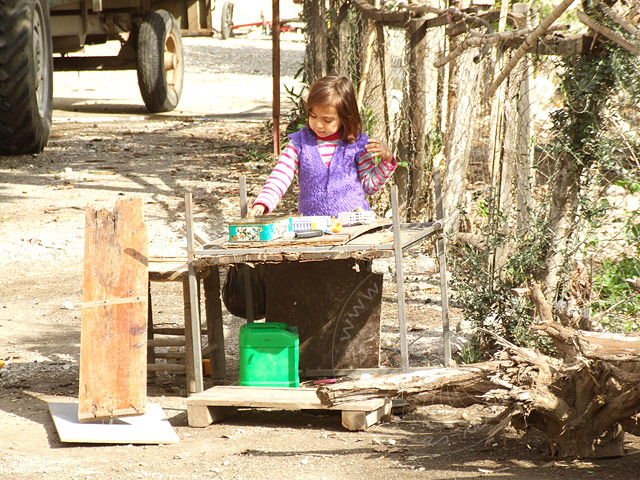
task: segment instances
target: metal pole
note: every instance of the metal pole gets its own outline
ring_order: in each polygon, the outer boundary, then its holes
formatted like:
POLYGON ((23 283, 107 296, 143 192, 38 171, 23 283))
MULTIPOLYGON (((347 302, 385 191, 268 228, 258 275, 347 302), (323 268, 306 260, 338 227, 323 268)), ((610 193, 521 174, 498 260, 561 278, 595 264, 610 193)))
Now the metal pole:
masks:
POLYGON ((400 232, 400 225, 398 208, 397 187, 394 185, 391 186, 391 199, 394 241, 393 246, 395 255, 396 273, 398 308, 402 369, 403 372, 407 372, 409 367, 409 362, 405 313, 404 282, 402 264, 402 246, 400 232))
MULTIPOLYGON (((253 308, 253 295, 251 279, 252 271, 251 267, 246 264, 239 265, 243 270, 244 275, 245 297, 245 306, 246 318, 249 323, 251 323, 255 320, 253 308)), ((246 177, 240 174, 239 179, 240 202, 241 218, 247 217, 248 209, 248 202, 246 184, 246 177)))
POLYGON ((273 128, 274 156, 279 158, 280 152, 280 142, 279 138, 280 118, 280 17, 279 0, 272 0, 272 66, 273 88, 273 128))

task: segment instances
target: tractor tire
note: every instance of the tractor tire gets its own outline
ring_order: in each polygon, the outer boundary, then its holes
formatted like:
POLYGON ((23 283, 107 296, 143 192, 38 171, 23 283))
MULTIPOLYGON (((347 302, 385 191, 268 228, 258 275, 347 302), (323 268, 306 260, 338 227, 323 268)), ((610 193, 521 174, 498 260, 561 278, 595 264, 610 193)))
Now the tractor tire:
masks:
POLYGON ((182 41, 178 23, 170 13, 164 10, 158 10, 149 13, 143 18, 137 33, 136 58, 138 83, 143 100, 149 112, 155 113, 171 111, 178 105, 182 93, 184 70, 184 59, 182 41))
POLYGON ((222 7, 221 14, 221 38, 226 39, 230 38, 233 34, 233 13, 234 3, 227 1, 225 1, 222 7))
POLYGON ((44 0, 5 0, 0 3, 0 154, 6 155, 40 153, 48 142, 51 129, 53 96, 53 65, 51 32, 48 1, 44 0))

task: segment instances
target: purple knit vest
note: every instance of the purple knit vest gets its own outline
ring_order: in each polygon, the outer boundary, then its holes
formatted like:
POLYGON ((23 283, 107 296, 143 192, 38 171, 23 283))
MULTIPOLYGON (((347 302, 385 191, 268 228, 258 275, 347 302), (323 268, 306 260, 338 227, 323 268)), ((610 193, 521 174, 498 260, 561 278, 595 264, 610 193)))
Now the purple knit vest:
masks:
POLYGON ((347 144, 340 139, 335 151, 329 167, 324 164, 318 150, 316 136, 308 127, 304 127, 300 130, 290 135, 298 150, 299 166, 298 170, 299 184, 299 210, 302 215, 325 215, 336 216, 340 212, 349 212, 359 207, 367 211, 371 210, 364 193, 359 177, 356 163, 368 142, 368 137, 363 134, 353 143, 347 144))

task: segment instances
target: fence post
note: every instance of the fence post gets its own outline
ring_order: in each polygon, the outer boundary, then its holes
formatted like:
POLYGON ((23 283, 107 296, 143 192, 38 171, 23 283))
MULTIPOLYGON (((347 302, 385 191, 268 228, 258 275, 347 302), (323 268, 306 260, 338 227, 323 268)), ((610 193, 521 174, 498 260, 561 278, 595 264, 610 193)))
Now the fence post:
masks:
MULTIPOLYGON (((518 121, 516 156, 517 161, 516 165, 517 187, 516 193, 517 211, 517 225, 519 233, 526 231, 530 225, 531 185, 533 166, 533 149, 531 143, 533 134, 531 114, 531 105, 530 94, 531 88, 529 80, 534 75, 529 53, 521 60, 523 69, 521 80, 519 84, 519 92, 517 105, 518 121)), ((526 20, 526 26, 530 26, 530 5, 526 3, 517 3, 513 5, 514 13, 523 14, 526 20)))
POLYGON ((304 7, 306 11, 309 8, 309 13, 305 13, 305 18, 313 20, 312 24, 308 25, 309 32, 313 41, 308 43, 307 52, 307 58, 311 60, 309 66, 311 69, 310 82, 311 82, 326 75, 327 69, 327 27, 326 18, 327 12, 325 0, 306 0, 304 7))
POLYGON ((422 203, 426 180, 425 175, 426 108, 426 92, 425 88, 426 78, 426 70, 425 66, 427 49, 426 40, 426 25, 424 20, 411 20, 408 25, 407 33, 408 37, 408 57, 410 108, 410 129, 411 135, 409 151, 413 153, 410 157, 410 193, 408 198, 409 202, 407 213, 408 220, 415 217, 419 210, 422 203))

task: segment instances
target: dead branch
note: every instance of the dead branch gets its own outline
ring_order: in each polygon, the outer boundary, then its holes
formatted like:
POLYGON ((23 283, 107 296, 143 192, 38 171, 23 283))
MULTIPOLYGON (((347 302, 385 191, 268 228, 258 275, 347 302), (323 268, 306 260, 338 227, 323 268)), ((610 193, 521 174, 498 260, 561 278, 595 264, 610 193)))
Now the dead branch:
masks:
POLYGON ((402 2, 397 4, 397 8, 406 10, 416 15, 421 16, 430 13, 438 15, 442 15, 446 13, 446 10, 433 7, 429 5, 424 4, 420 4, 414 1, 410 0, 410 4, 402 2))
POLYGON ((629 278, 625 279, 625 281, 630 287, 630 288, 636 292, 640 293, 640 277, 636 277, 634 278, 629 278))
POLYGON ((533 304, 537 313, 539 318, 544 322, 549 322, 553 321, 553 315, 551 307, 547 301, 545 297, 540 284, 534 281, 530 286, 529 297, 533 304))
POLYGON ((640 337, 630 338, 618 335, 578 331, 554 322, 547 322, 537 327, 580 351, 571 364, 541 354, 535 350, 519 347, 496 335, 497 341, 506 347, 494 361, 453 368, 430 369, 411 373, 381 376, 324 386, 318 389, 317 393, 322 402, 327 405, 376 397, 402 397, 414 403, 465 406, 478 403, 506 406, 499 424, 490 433, 494 435, 511 424, 522 430, 536 428, 544 433, 554 454, 572 457, 591 457, 623 455, 623 430, 637 432, 640 428, 637 414, 640 401, 640 369, 635 362, 619 363, 620 358, 640 359, 640 337))
POLYGON ((363 0, 354 0, 354 4, 360 13, 366 18, 373 21, 388 24, 401 24, 406 23, 410 17, 410 12, 392 11, 385 11, 379 8, 377 8, 363 0))
MULTIPOLYGON (((469 33, 476 36, 468 36, 451 52, 447 55, 441 57, 433 63, 434 67, 438 68, 453 60, 459 56, 468 48, 474 46, 485 46, 493 44, 511 42, 519 39, 523 42, 525 36, 531 33, 532 28, 524 28, 514 31, 497 33, 483 34, 478 33, 471 30, 469 33)), ((560 30, 567 30, 570 25, 560 25, 555 27, 550 27, 547 31, 547 33, 560 30)), ((481 51, 480 55, 484 54, 481 51)))
POLYGON ((640 46, 633 44, 616 32, 608 28, 597 23, 590 17, 580 10, 577 10, 577 17, 581 22, 593 30, 636 55, 640 55, 640 46))
POLYGON ((503 42, 524 36, 531 32, 531 28, 525 28, 520 30, 509 32, 484 34, 480 36, 468 36, 452 51, 448 54, 434 61, 433 65, 437 68, 442 66, 461 55, 466 49, 472 46, 481 46, 503 42))
POLYGON ((495 371, 503 362, 495 361, 453 368, 445 368, 427 369, 415 372, 398 374, 380 375, 365 379, 337 383, 333 385, 319 388, 317 394, 322 403, 328 405, 334 405, 347 402, 372 398, 389 397, 398 397, 407 398, 421 393, 424 402, 431 397, 430 403, 441 403, 445 399, 458 404, 469 405, 482 402, 481 396, 494 389, 503 387, 492 382, 489 377, 489 373, 495 371))
MULTIPOLYGON (((455 37, 468 31, 469 29, 475 27, 469 22, 460 22, 447 27, 446 33, 451 37, 455 37)), ((500 9, 495 9, 484 13, 480 13, 475 16, 468 15, 473 19, 474 17, 480 19, 489 24, 492 24, 498 21, 500 17, 500 9)), ((525 27, 525 18, 523 15, 510 12, 506 16, 507 23, 517 30, 525 27)))
POLYGON ((499 74, 489 87, 489 96, 493 96, 499 86, 510 73, 524 55, 545 32, 575 0, 563 0, 560 4, 556 6, 550 15, 543 20, 525 40, 521 46, 516 50, 507 64, 503 68, 499 74))
POLYGON ((614 10, 605 4, 598 0, 594 0, 594 5, 598 6, 608 17, 616 22, 626 30, 633 35, 640 41, 640 31, 637 27, 633 25, 625 18, 614 10))
POLYGON ((640 336, 631 336, 616 334, 578 330, 562 325, 556 322, 547 322, 542 324, 531 326, 535 330, 544 333, 574 349, 577 355, 592 360, 619 361, 640 361, 640 336))

